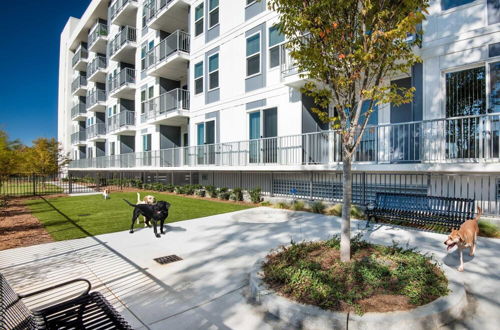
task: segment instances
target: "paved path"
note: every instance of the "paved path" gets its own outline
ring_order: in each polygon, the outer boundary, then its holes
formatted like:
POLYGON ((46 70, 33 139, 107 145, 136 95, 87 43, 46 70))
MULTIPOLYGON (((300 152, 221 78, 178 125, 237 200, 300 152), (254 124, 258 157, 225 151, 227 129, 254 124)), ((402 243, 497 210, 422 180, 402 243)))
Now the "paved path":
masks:
MULTIPOLYGON (((127 232, 100 235, 95 237, 8 250, 0 252, 0 270, 18 291, 31 291, 51 283, 75 277, 84 277, 90 279, 95 289, 104 293, 118 310, 138 329, 262 329, 291 328, 261 313, 257 307, 248 304, 244 296, 248 280, 248 271, 256 260, 266 255, 269 250, 292 240, 297 241, 329 238, 330 234, 339 233, 341 219, 302 212, 295 212, 265 208, 260 208, 175 223, 168 226, 168 233, 158 240, 154 237, 151 229, 141 229, 132 235, 127 232), (185 259, 168 265, 158 265, 152 258, 175 254, 185 259)), ((466 257, 465 272, 461 275, 466 283, 470 301, 470 307, 464 319, 449 326, 450 329, 497 329, 500 322, 500 240, 479 238, 476 258, 466 257)), ((433 233, 405 229, 397 227, 375 225, 369 232, 363 231, 364 221, 353 221, 352 228, 354 233, 360 229, 370 241, 389 244, 395 240, 434 254, 438 260, 455 267, 458 263, 457 252, 447 255, 443 243, 445 236, 433 233)), ((28 301, 29 306, 42 305, 47 298, 28 301)))

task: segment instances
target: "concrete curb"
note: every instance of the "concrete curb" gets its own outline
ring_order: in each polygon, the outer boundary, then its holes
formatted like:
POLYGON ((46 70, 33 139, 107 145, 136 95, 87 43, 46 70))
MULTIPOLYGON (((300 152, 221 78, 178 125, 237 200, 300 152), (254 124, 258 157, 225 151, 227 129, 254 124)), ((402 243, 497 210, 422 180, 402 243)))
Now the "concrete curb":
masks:
POLYGON ((450 294, 425 305, 409 311, 403 311, 384 313, 367 313, 363 315, 350 314, 339 312, 327 311, 315 306, 297 303, 279 295, 268 287, 263 281, 263 273, 261 269, 264 259, 259 259, 252 268, 249 281, 250 297, 263 307, 267 312, 292 325, 304 329, 399 329, 430 329, 437 328, 448 323, 453 320, 461 317, 463 311, 467 304, 467 300, 463 282, 456 271, 445 265, 440 265, 448 279, 450 294))

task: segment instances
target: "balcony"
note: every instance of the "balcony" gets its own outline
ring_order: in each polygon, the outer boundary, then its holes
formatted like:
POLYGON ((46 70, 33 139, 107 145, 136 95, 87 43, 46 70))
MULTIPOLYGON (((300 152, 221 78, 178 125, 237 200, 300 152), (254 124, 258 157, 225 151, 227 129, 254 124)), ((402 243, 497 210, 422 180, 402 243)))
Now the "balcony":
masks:
POLYGON ((119 113, 108 118, 106 123, 107 127, 107 132, 112 134, 121 135, 135 135, 135 112, 131 111, 123 111, 119 113))
POLYGON ((87 114, 86 108, 86 104, 82 102, 79 102, 73 106, 71 110, 71 120, 76 121, 82 121, 86 119, 86 112, 87 114))
POLYGON ((78 76, 73 81, 71 87, 71 91, 74 96, 85 96, 87 91, 87 78, 84 76, 80 75, 78 76))
POLYGON ((190 104, 190 95, 188 90, 180 89, 174 89, 148 101, 143 102, 142 105, 144 112, 141 116, 141 123, 154 124, 163 124, 175 126, 179 126, 185 124, 187 121, 188 112, 190 104))
POLYGON ((81 130, 81 131, 73 133, 71 136, 71 144, 74 145, 78 146, 81 145, 85 145, 86 143, 86 132, 85 130, 81 130))
POLYGON ((85 71, 87 67, 88 52, 89 51, 81 46, 76 50, 76 51, 72 59, 72 68, 76 71, 85 71))
MULTIPOLYGON (((398 124, 381 125, 368 127, 354 157, 355 164, 381 165, 388 164, 416 164, 425 165, 466 163, 481 164, 487 163, 496 164, 500 161, 500 114, 483 115, 422 121, 398 124)), ((188 167, 219 166, 276 166, 281 169, 285 166, 296 166, 301 169, 305 166, 329 166, 340 165, 342 161, 341 135, 336 131, 323 131, 321 132, 223 143, 158 150, 146 153, 136 153, 133 157, 135 167, 151 166, 157 168, 190 166, 188 167)), ((104 167, 114 167, 103 160, 104 167)))
POLYGON ((106 53, 107 46, 108 32, 108 28, 107 24, 102 23, 98 22, 90 31, 88 37, 89 51, 97 53, 106 53))
POLYGON ((108 10, 108 16, 110 24, 113 24, 121 26, 128 25, 135 27, 136 23, 136 14, 138 6, 138 0, 115 0, 110 6, 108 10))
POLYGON ((87 140, 92 142, 97 141, 105 141, 106 129, 106 125, 103 123, 97 123, 90 126, 86 129, 87 140))
POLYGON ((303 87, 308 80, 306 73, 299 72, 296 64, 292 57, 290 56, 289 51, 285 46, 286 45, 281 45, 281 80, 283 84, 289 86, 293 88, 299 89, 303 87))
POLYGON ((135 80, 135 70, 130 68, 124 68, 114 76, 108 80, 108 86, 109 96, 115 98, 121 98, 133 100, 135 97, 135 80))
POLYGON ((125 26, 114 38, 111 42, 108 43, 108 59, 119 62, 124 62, 130 64, 135 64, 136 40, 136 29, 130 26, 125 26))
POLYGON ((186 30, 188 29, 189 5, 189 1, 185 0, 151 0, 146 2, 145 6, 146 20, 149 27, 154 29, 166 31, 173 31, 179 28, 186 30))
POLYGON ((103 90, 98 89, 94 89, 87 94, 87 100, 86 98, 87 106, 87 111, 92 112, 105 112, 106 106, 106 92, 103 90))
POLYGON ((146 64, 148 75, 168 78, 174 80, 179 80, 187 75, 187 66, 189 61, 190 43, 190 35, 182 31, 178 30, 173 33, 164 39, 146 55, 146 64))
POLYGON ((97 55, 88 65, 87 70, 88 81, 104 83, 106 80, 106 72, 107 64, 106 57, 97 55))

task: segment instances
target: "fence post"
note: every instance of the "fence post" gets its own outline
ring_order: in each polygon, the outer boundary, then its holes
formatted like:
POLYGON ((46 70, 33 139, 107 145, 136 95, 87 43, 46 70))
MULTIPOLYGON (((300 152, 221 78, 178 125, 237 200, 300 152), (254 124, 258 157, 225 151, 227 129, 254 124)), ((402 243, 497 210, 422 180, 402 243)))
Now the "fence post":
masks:
POLYGON ((271 172, 271 183, 270 196, 273 197, 274 197, 274 172, 271 172))
POLYGON ((309 184, 310 192, 310 200, 313 200, 313 173, 311 170, 310 175, 310 180, 309 184))
POLYGON ((34 173, 32 175, 32 184, 33 192, 33 196, 36 196, 36 177, 34 173))
POLYGON ((364 207, 367 204, 366 199, 366 172, 363 172, 362 175, 362 185, 363 205, 364 207))
POLYGON ((119 174, 120 174, 119 177, 120 186, 120 190, 123 190, 123 172, 120 171, 119 174))
POLYGON ((72 180, 72 176, 70 172, 68 175, 68 194, 72 194, 73 192, 72 180))

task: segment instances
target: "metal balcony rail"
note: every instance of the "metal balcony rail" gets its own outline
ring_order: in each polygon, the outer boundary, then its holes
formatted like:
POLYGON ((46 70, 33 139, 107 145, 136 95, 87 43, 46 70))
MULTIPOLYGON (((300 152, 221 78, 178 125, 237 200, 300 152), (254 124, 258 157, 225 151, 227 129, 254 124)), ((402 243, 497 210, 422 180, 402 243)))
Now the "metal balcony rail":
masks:
POLYGON ((131 111, 121 111, 121 112, 108 118, 107 118, 106 122, 107 132, 110 133, 114 132, 118 130, 123 127, 130 126, 134 126, 135 124, 135 112, 131 111))
POLYGON ((106 102, 106 92, 103 90, 99 89, 95 89, 93 90, 87 94, 87 109, 88 109, 101 102, 106 102))
POLYGON ((86 128, 87 139, 91 139, 97 137, 101 135, 105 135, 106 133, 106 127, 105 123, 97 123, 90 126, 86 128))
POLYGON ((148 22, 155 18, 159 12, 160 12, 170 4, 170 3, 175 0, 146 0, 145 2, 144 9, 146 18, 146 22, 148 22))
POLYGON ((190 102, 190 95, 188 90, 178 88, 167 92, 155 98, 142 102, 142 108, 143 112, 141 115, 141 122, 143 123, 161 116, 169 112, 177 110, 189 110, 190 102))
POLYGON ((71 88, 72 93, 73 93, 80 88, 83 87, 87 86, 87 78, 84 76, 79 76, 73 80, 71 88))
POLYGON ((73 57, 72 58, 72 65, 73 67, 81 60, 87 59, 88 57, 88 50, 80 46, 76 51, 73 57))
POLYGON ((102 56, 97 56, 88 64, 87 69, 87 75, 90 77, 95 73, 100 70, 105 70, 107 66, 107 62, 106 57, 102 56))
MULTIPOLYGON (((500 114, 485 115, 431 120, 398 124, 390 124, 368 127, 355 155, 354 161, 374 164, 425 163, 492 162, 500 162, 500 114)), ((339 164, 342 160, 341 136, 338 131, 324 131, 314 133, 223 143, 158 150, 144 153, 138 153, 126 156, 136 160, 127 163, 127 167, 141 167, 146 166, 161 167, 202 166, 206 165, 219 166, 292 165, 330 165, 339 164)), ((105 167, 118 167, 119 162, 111 164, 105 158, 100 164, 105 167)), ((78 163, 72 167, 83 166, 78 163)))
POLYGON ((130 84, 135 84, 135 70, 130 68, 124 68, 114 76, 110 76, 108 82, 108 92, 111 93, 125 85, 130 84))
POLYGON ((73 133, 71 136, 71 142, 72 144, 76 144, 81 142, 85 142, 86 138, 86 132, 85 130, 81 130, 81 131, 73 133))
POLYGON ((99 38, 108 36, 108 28, 107 24, 106 24, 99 22, 90 30, 88 37, 88 42, 90 48, 99 38))
POLYGON ((137 3, 137 0, 115 0, 110 6, 108 10, 108 13, 109 21, 113 20, 123 9, 126 5, 133 2, 137 3))
POLYGON ((79 102, 73 106, 71 110, 71 118, 73 119, 79 116, 79 115, 83 115, 86 114, 86 104, 82 102, 79 102))
POLYGON ((147 53, 146 58, 146 68, 148 69, 153 66, 157 65, 165 60, 171 55, 179 52, 190 53, 190 35, 182 30, 177 30, 171 34, 164 39, 155 47, 147 53))
POLYGON ((113 55, 117 52, 127 43, 132 42, 136 42, 136 29, 133 27, 129 26, 125 26, 114 38, 111 42, 108 43, 108 56, 112 56, 113 55))

